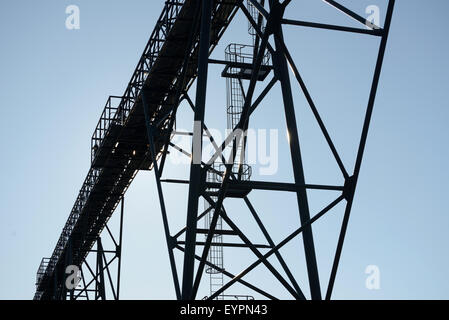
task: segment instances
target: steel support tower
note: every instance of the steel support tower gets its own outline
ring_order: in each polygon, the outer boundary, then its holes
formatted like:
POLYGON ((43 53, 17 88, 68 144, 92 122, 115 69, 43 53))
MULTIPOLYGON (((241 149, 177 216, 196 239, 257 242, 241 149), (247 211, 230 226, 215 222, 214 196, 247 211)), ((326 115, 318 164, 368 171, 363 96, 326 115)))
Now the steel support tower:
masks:
POLYGON ((160 206, 174 289, 177 299, 190 300, 198 298, 198 290, 206 268, 220 272, 227 279, 220 288, 215 288, 208 300, 227 294, 232 285, 238 283, 264 298, 277 299, 262 283, 244 280, 245 276, 259 266, 264 266, 294 299, 331 299, 363 158, 381 72, 395 1, 389 0, 383 27, 375 25, 350 9, 333 0, 322 0, 343 14, 360 23, 360 28, 288 19, 284 15, 292 4, 292 0, 249 0, 250 6, 241 0, 174 0, 167 1, 124 94, 109 98, 92 137, 91 167, 51 257, 42 259, 37 276, 35 299, 120 299, 120 269, 125 193, 139 170, 153 170, 160 206), (380 39, 380 43, 354 166, 351 172, 346 168, 283 36, 283 30, 286 25, 363 35, 380 39), (233 152, 227 160, 222 153, 227 148, 244 150, 247 143, 244 133, 248 128, 251 117, 262 103, 276 83, 281 88, 282 108, 289 137, 293 182, 273 182, 244 179, 245 163, 236 159, 238 152, 233 152), (310 184, 306 182, 293 97, 294 90, 299 90, 304 95, 344 180, 341 185, 310 184), (243 100, 236 118, 231 121, 233 131, 222 142, 213 139, 205 122, 206 99, 208 84, 208 68, 210 64, 223 66, 223 77, 247 81, 246 89, 242 85, 243 100), (264 225, 249 196, 253 190, 285 192, 296 195, 297 207, 299 218, 297 229, 276 244, 272 238, 269 225, 264 225), (329 277, 325 283, 320 282, 312 227, 315 222, 333 210, 338 203, 344 203, 345 210, 329 277), (252 60, 212 59, 211 55, 238 11, 245 16, 254 35, 252 60), (170 183, 188 185, 188 198, 185 227, 174 234, 170 228, 166 202, 172 195, 164 193, 163 184, 170 183), (184 150, 172 142, 178 108, 183 101, 191 107, 194 117, 191 152, 184 150), (233 270, 229 260, 229 271, 207 257, 215 246, 247 250, 257 258, 242 270, 233 270), (265 243, 253 243, 239 226, 239 221, 230 217, 226 209, 226 201, 231 198, 242 202, 265 238, 265 243), (281 249, 300 234, 304 249, 307 283, 299 283, 281 253, 281 249), (165 169, 168 152, 180 152, 191 158, 189 180, 171 179, 165 169), (330 190, 337 194, 334 200, 317 212, 311 212, 308 202, 308 190, 330 190), (67 266, 79 266, 81 281, 75 289, 67 287, 67 266), (116 236, 108 226, 108 221, 120 203, 120 228, 116 236), (216 149, 211 159, 202 159, 203 136, 207 136, 216 149), (103 247, 101 236, 111 238, 115 246, 110 250, 103 247), (203 212, 199 211, 200 198, 209 204, 203 212), (205 217, 209 219, 204 230, 198 226, 205 217), (226 242, 226 236, 236 237, 240 242, 226 242), (183 254, 182 263, 176 260, 175 252, 183 254), (279 269, 269 261, 270 257, 277 259, 279 269), (216 169, 217 158, 222 161, 223 167, 216 169), (111 272, 114 262, 117 269, 115 278, 111 272), (88 262, 89 256, 95 260, 95 268, 88 262), (310 294, 303 293, 304 286, 308 286, 310 294), (210 172, 220 179, 207 178, 210 172), (292 85, 289 69, 296 83, 292 85), (112 292, 112 296, 106 297, 106 292, 112 292), (195 90, 190 90, 195 81, 195 90))

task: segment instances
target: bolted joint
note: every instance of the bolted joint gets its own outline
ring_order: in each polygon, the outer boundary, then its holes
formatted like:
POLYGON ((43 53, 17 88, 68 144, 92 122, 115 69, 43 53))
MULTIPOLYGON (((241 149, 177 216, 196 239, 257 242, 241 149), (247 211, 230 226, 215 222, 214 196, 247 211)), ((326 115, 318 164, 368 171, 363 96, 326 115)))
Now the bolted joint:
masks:
POLYGON ((176 238, 172 236, 170 236, 167 240, 169 249, 172 250, 175 248, 178 243, 176 238))
POLYGON ((220 211, 220 216, 223 218, 228 218, 228 216, 225 210, 223 210, 223 205, 220 211))
POLYGON ((343 195, 346 200, 348 201, 352 200, 353 196, 354 196, 356 183, 355 182, 355 178, 356 177, 352 176, 348 178, 347 178, 344 185, 343 195))
POLYGON ((278 34, 281 29, 282 21, 285 11, 285 6, 284 6, 277 0, 273 1, 272 5, 271 5, 269 17, 267 23, 266 29, 269 35, 270 34, 278 34))

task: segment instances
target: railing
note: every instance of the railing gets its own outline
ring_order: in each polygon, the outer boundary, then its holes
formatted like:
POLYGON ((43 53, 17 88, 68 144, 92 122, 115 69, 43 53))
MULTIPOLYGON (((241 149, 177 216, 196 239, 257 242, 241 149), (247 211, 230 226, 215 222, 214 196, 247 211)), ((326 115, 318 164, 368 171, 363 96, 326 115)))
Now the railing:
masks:
POLYGON ((48 258, 43 258, 41 261, 40 265, 37 272, 36 279, 36 284, 38 284, 45 273, 46 270, 49 262, 51 260, 48 258))
POLYGON ((92 190, 95 185, 99 175, 100 171, 95 169, 91 169, 88 174, 85 180, 74 205, 60 237, 50 259, 49 259, 46 267, 45 272, 41 272, 41 276, 38 277, 37 286, 38 287, 44 275, 50 276, 53 272, 56 265, 65 248, 71 234, 92 190))
POLYGON ((122 99, 122 97, 110 96, 107 101, 91 140, 91 161, 93 162, 97 151, 102 144, 103 140, 107 136, 111 123, 114 122, 119 125, 123 125, 126 111, 129 113, 129 109, 125 111, 121 110, 118 112, 119 106, 115 107, 114 101, 120 102, 122 99), (117 116, 120 112, 120 115, 116 119, 116 114, 117 116))
POLYGON ((175 22, 185 0, 176 0, 174 1, 166 2, 164 9, 148 42, 123 96, 121 97, 111 96, 108 100, 92 137, 91 147, 92 149, 92 156, 91 161, 94 161, 97 149, 101 148, 103 142, 112 122, 123 125, 125 123, 139 96, 142 88, 159 54, 174 23, 175 22), (117 107, 112 107, 111 99, 121 99, 117 107))
MULTIPOLYGON (((119 97, 113 96, 109 97, 96 128, 93 134, 91 143, 92 151, 92 162, 95 156, 93 148, 100 148, 106 137, 111 126, 111 123, 124 124, 132 110, 144 84, 166 40, 168 35, 180 12, 186 0, 172 0, 167 1, 150 38, 128 85, 123 96, 119 97), (120 99, 119 104, 115 107, 112 100, 120 99)), ((51 257, 46 266, 41 264, 36 284, 38 288, 44 276, 51 276, 66 246, 71 234, 88 199, 92 190, 96 183, 101 170, 91 168, 85 180, 55 248, 51 257)), ((41 298, 42 292, 37 291, 35 297, 37 299, 41 298)))

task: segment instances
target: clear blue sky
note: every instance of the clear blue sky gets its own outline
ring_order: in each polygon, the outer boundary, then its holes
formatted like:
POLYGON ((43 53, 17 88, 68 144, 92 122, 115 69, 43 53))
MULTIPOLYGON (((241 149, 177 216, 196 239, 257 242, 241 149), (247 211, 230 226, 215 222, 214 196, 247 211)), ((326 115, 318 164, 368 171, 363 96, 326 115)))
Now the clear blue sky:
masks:
MULTIPOLYGON (((0 189, 0 299, 32 299, 34 292, 35 273, 42 257, 51 254, 90 165, 90 139, 107 97, 122 94, 127 84, 163 6, 163 1, 48 0, 44 1, 17 0, 0 2, 0 91, 1 111, 0 124, 2 182, 0 189), (65 27, 65 8, 72 3, 81 9, 81 29, 69 31, 65 27)), ((447 206, 449 171, 447 167, 449 64, 447 57, 449 49, 445 22, 449 4, 446 0, 397 0, 385 61, 362 170, 334 292, 336 299, 449 299, 447 274, 449 243, 447 206), (381 290, 365 289, 365 267, 377 264, 381 273, 381 290)), ((289 27, 284 31, 287 42, 348 169, 352 168, 379 40, 368 37, 289 27)), ((156 299, 174 298, 153 174, 141 171, 127 193, 124 238, 122 298, 156 299)), ((342 182, 299 90, 293 81, 298 122, 303 149, 307 182, 337 184, 342 182)), ((294 196, 253 192, 250 197, 265 223, 273 229, 273 237, 277 242, 299 225, 294 196)), ((326 216, 314 226, 322 288, 326 286, 342 214, 341 206, 333 215, 326 216)), ((294 0, 287 17, 355 26, 353 22, 319 0, 294 0)), ((220 69, 211 67, 206 120, 210 127, 225 128, 225 80, 219 77, 220 69)), ((277 86, 254 116, 253 127, 285 131, 279 87, 277 86)), ((185 221, 187 188, 166 186, 165 191, 173 234, 185 221)), ((214 54, 222 59, 225 45, 231 42, 249 43, 246 23, 239 14, 214 54)), ((282 250, 307 294, 303 258, 299 239, 282 250)), ((284 135, 280 134, 279 173, 270 180, 292 181, 288 150, 284 135)), ((239 203, 230 202, 228 211, 256 241, 260 238, 247 218, 248 214, 239 203)), ((237 274, 245 263, 255 260, 250 255, 225 253, 225 267, 237 274)), ((260 267, 248 279, 263 279, 266 288, 279 297, 290 298, 260 267)), ((378 4, 384 16, 385 0, 348 0, 340 2, 362 14, 367 5, 378 4)), ((310 193, 311 208, 317 211, 333 194, 310 193)), ((191 129, 191 113, 183 106, 179 126, 191 129)), ((171 167, 174 177, 181 177, 182 167, 171 167)), ((200 296, 207 294, 207 282, 205 278, 200 296)), ((232 292, 238 294, 249 293, 237 286, 232 292)))

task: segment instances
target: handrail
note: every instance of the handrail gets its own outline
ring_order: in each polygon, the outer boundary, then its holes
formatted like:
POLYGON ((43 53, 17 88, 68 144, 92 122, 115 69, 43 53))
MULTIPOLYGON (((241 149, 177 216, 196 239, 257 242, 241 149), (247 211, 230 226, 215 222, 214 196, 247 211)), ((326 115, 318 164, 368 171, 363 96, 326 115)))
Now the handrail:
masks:
MULTIPOLYGON (((158 57, 161 50, 173 25, 186 0, 172 0, 166 2, 163 10, 132 76, 123 96, 119 97, 113 96, 109 97, 103 110, 98 123, 91 140, 92 148, 96 145, 100 147, 108 133, 112 122, 115 122, 123 125, 126 121, 135 104, 149 73, 158 57), (116 107, 112 107, 112 99, 121 98, 120 104, 116 107)), ((66 247, 73 230, 96 183, 100 173, 101 169, 90 168, 89 172, 85 180, 55 248, 43 274, 37 280, 37 291, 35 296, 38 300, 41 294, 39 290, 40 285, 45 276, 50 277, 53 273, 60 258, 66 247)), ((92 153, 92 162, 96 156, 92 153)))

